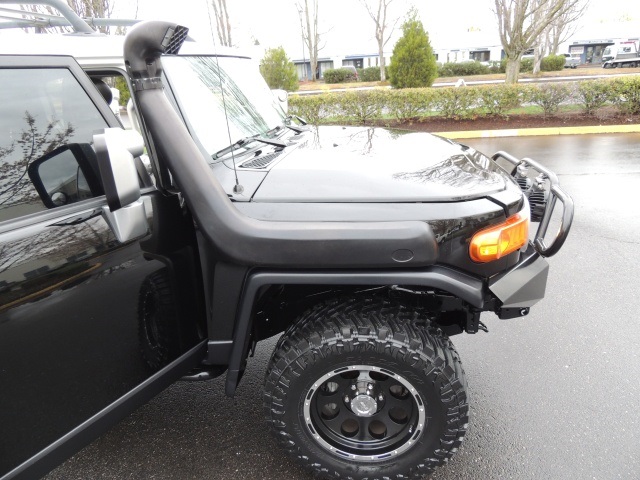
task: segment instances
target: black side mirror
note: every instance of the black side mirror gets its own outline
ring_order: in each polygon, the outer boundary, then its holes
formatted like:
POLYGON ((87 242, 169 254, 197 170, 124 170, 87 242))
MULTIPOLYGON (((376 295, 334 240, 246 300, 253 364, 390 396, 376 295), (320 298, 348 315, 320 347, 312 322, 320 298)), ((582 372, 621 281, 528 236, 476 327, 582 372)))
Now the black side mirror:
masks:
POLYGON ((46 208, 52 208, 74 203, 78 201, 102 195, 104 192, 100 181, 96 155, 92 148, 89 144, 82 144, 74 143, 61 146, 36 160, 28 167, 28 175, 46 208))

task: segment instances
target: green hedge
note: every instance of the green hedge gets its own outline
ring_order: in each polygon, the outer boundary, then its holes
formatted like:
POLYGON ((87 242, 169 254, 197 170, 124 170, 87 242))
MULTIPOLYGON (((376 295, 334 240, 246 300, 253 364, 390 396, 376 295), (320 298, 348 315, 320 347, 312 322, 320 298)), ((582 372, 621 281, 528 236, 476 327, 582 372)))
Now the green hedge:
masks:
POLYGON ((330 93, 323 93, 325 94, 300 96, 301 95, 291 95, 288 97, 289 111, 294 114, 304 119, 309 123, 315 125, 319 125, 325 120, 333 115, 335 95, 330 93))
POLYGON ((569 85, 562 83, 544 83, 534 87, 530 88, 528 98, 529 101, 543 109, 544 116, 556 113, 562 103, 570 100, 571 96, 569 85))
POLYGON ((437 96, 437 90, 432 88, 409 88, 405 89, 393 89, 385 92, 387 100, 386 105, 389 114, 394 118, 400 121, 404 121, 416 119, 426 114, 435 108, 435 100, 437 96))
POLYGON ((435 101, 436 108, 439 114, 445 118, 450 119, 464 119, 473 117, 476 113, 478 97, 476 88, 467 88, 446 87, 437 90, 435 101))
POLYGON ((490 73, 489 67, 482 64, 476 61, 466 61, 468 62, 454 63, 446 63, 438 67, 438 73, 439 77, 455 77, 475 75, 482 75, 490 73))
POLYGON ((503 85, 491 85, 472 87, 393 89, 379 89, 303 96, 293 95, 289 97, 290 111, 316 125, 327 121, 364 124, 386 120, 411 121, 427 115, 435 115, 446 118, 465 119, 480 116, 507 116, 509 111, 522 105, 535 105, 541 108, 545 115, 552 115, 564 104, 580 105, 586 114, 594 114, 598 109, 611 104, 624 113, 640 114, 640 77, 625 77, 612 80, 594 80, 575 83, 554 83, 503 85))
POLYGON ((385 103, 385 95, 383 90, 373 89, 375 90, 365 90, 342 92, 334 94, 334 98, 331 106, 335 115, 341 119, 348 121, 353 121, 364 124, 369 120, 380 118, 382 109, 385 103))
POLYGON ((324 70, 323 75, 325 83, 332 84, 338 83, 351 82, 356 81, 354 73, 351 69, 340 68, 338 69, 328 69, 324 70))
POLYGON ((606 105, 612 97, 611 92, 611 84, 610 80, 587 80, 576 83, 573 96, 579 105, 581 105, 586 115, 594 115, 596 111, 606 105))
POLYGON ((488 85, 477 87, 478 101, 483 111, 490 116, 497 116, 506 117, 507 111, 518 107, 527 100, 526 91, 521 85, 509 85, 504 84, 500 85, 488 85))
POLYGON ((565 55, 550 55, 542 58, 540 67, 541 71, 559 71, 563 70, 566 60, 565 55))
POLYGON ((369 67, 362 69, 357 69, 360 77, 360 81, 367 82, 381 81, 380 71, 380 67, 369 67))
POLYGON ((611 102, 615 105, 623 112, 631 114, 640 114, 640 77, 629 77, 617 78, 611 81, 612 86, 611 91, 611 102))

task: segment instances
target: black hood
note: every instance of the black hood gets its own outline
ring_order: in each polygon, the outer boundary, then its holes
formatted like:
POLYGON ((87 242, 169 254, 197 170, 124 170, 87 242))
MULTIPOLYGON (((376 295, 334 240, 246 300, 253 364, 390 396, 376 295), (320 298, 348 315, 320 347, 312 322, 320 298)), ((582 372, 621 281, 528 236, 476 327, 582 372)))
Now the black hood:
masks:
MULTIPOLYGON (((469 200, 486 196, 504 190, 511 178, 491 160, 473 149, 427 133, 402 132, 381 128, 349 127, 321 127, 299 135, 287 137, 291 145, 284 149, 272 162, 262 169, 266 176, 259 185, 244 196, 252 195, 252 201, 259 202, 434 202, 469 200)), ((248 165, 243 159, 240 164, 248 165)))

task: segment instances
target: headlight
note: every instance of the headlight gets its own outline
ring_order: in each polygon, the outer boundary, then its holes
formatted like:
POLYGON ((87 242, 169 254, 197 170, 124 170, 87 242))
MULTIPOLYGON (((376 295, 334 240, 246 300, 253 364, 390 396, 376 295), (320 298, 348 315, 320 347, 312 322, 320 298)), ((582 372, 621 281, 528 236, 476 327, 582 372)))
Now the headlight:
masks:
POLYGON ((528 206, 520 212, 510 217, 504 222, 498 225, 493 226, 480 231, 473 236, 470 244, 469 251, 471 259, 476 262, 484 263, 497 260, 521 248, 528 242, 530 218, 529 217, 529 211, 528 206))

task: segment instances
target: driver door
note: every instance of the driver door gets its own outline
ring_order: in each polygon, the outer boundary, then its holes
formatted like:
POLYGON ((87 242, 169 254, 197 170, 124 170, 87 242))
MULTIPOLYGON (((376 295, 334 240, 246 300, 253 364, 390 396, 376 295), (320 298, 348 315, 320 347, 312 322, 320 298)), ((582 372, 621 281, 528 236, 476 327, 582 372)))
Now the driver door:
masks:
MULTIPOLYGON (((102 212, 107 205, 91 145, 94 132, 120 124, 87 76, 71 57, 0 57, 0 283, 0 479, 40 477, 198 363, 204 348, 197 324, 201 313, 193 232, 193 223, 182 213, 176 198, 161 196, 153 186, 142 189, 149 227, 147 235, 124 243, 118 241, 102 212)), ((152 184, 141 178, 141 185, 152 184)))

